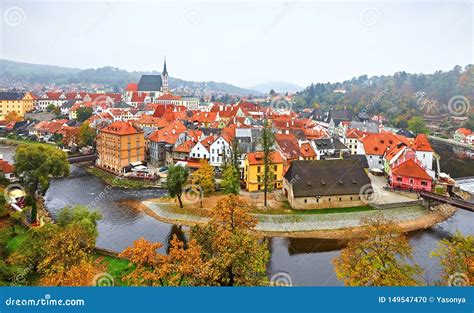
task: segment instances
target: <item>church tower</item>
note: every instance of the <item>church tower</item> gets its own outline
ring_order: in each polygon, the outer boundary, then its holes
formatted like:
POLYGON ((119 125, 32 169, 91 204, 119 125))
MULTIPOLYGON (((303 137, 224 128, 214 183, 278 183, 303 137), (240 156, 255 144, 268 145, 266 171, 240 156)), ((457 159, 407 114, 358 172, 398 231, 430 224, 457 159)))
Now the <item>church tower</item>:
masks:
POLYGON ((166 61, 166 57, 164 61, 164 66, 161 77, 162 79, 162 90, 160 90, 164 93, 168 93, 169 91, 168 75, 166 61))

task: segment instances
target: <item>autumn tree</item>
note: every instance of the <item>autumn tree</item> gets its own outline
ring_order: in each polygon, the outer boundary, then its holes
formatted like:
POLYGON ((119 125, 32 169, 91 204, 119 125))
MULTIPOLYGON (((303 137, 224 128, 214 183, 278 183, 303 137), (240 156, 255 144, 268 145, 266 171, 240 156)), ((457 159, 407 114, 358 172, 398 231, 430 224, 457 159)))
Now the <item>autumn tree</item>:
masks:
POLYGON ((458 279, 460 279, 459 283, 465 285, 474 285, 474 236, 471 235, 467 236, 462 235, 458 230, 453 237, 440 240, 437 249, 432 252, 430 256, 439 258, 440 263, 443 269, 443 272, 441 276, 441 282, 446 285, 456 285, 458 279))
POLYGON ((26 239, 21 242, 18 248, 6 259, 9 264, 31 269, 40 274, 40 283, 44 285, 65 286, 92 285, 94 275, 104 270, 93 263, 91 252, 95 246, 97 235, 97 222, 101 215, 97 212, 90 212, 84 207, 78 206, 73 208, 67 208, 60 211, 58 215, 58 222, 54 224, 48 223, 41 227, 30 229, 26 235, 26 239))
POLYGON ((130 246, 119 255, 130 260, 130 267, 134 267, 133 271, 126 275, 123 280, 131 285, 142 286, 183 286, 181 285, 193 286, 204 285, 208 279, 209 272, 208 265, 202 260, 200 247, 195 240, 190 240, 186 248, 184 243, 178 239, 174 234, 170 244, 169 254, 160 254, 158 250, 164 246, 160 243, 151 243, 143 238, 136 240, 131 248, 130 246))
POLYGON ((361 238, 351 240, 341 252, 340 256, 333 260, 337 277, 349 286, 415 286, 419 284, 418 277, 422 271, 418 265, 408 263, 413 259, 412 249, 407 238, 393 222, 379 215, 375 217, 364 219, 365 228, 361 238))
MULTIPOLYGON (((48 188, 51 177, 64 177, 69 175, 69 166, 66 153, 58 149, 47 145, 20 145, 17 149, 14 158, 15 171, 18 177, 22 177, 22 180, 30 196, 36 201, 36 193, 38 192, 45 193, 48 188)), ((31 217, 31 222, 35 222, 37 218, 36 212, 32 212, 31 217)))
POLYGON ((187 181, 189 174, 188 170, 181 166, 171 165, 168 170, 166 185, 169 193, 171 197, 177 197, 181 209, 183 205, 181 197, 183 191, 183 187, 184 187, 187 181))
POLYGON ((215 191, 215 178, 214 171, 206 159, 200 159, 200 168, 194 172, 191 176, 191 183, 201 189, 199 193, 200 193, 201 208, 203 206, 202 199, 203 195, 207 195, 215 191))
POLYGON ((267 207, 267 198, 268 192, 270 192, 272 188, 273 177, 274 175, 272 168, 272 154, 274 146, 275 141, 273 132, 271 127, 269 124, 267 119, 265 117, 262 133, 261 142, 263 153, 263 164, 264 166, 263 171, 263 175, 264 203, 264 207, 267 207))
POLYGON ((263 283, 265 279, 266 267, 269 255, 265 240, 260 240, 250 233, 257 223, 257 220, 249 214, 249 206, 235 195, 231 195, 226 198, 218 202, 216 206, 211 210, 209 222, 204 226, 194 226, 191 230, 191 238, 196 239, 197 243, 202 247, 202 253, 204 261, 209 264, 210 268, 209 285, 215 285, 226 286, 243 285, 248 286, 259 285, 263 283))
POLYGON ((90 126, 90 123, 86 122, 85 122, 80 126, 79 131, 78 145, 81 147, 88 146, 92 146, 95 151, 95 147, 96 129, 90 126))
POLYGON ((15 111, 11 111, 4 117, 5 121, 10 122, 17 121, 21 121, 22 119, 22 117, 15 111))
POLYGON ((40 284, 50 286, 83 286, 92 285, 94 276, 101 271, 94 266, 91 254, 95 246, 95 236, 78 224, 72 224, 65 227, 60 227, 53 237, 44 244, 44 257, 37 267, 38 273, 41 275, 40 284))
POLYGON ((232 164, 228 164, 224 167, 223 174, 223 178, 221 182, 221 186, 224 193, 227 194, 233 194, 238 195, 240 190, 240 173, 236 170, 232 164))

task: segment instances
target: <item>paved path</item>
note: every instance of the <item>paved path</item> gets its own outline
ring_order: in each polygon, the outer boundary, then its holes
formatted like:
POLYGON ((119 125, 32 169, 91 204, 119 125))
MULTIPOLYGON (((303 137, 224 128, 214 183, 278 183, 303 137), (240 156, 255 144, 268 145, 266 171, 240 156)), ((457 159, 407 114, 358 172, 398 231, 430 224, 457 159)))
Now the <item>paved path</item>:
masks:
MULTIPOLYGON (((387 218, 397 221, 405 221, 417 219, 429 214, 429 211, 419 206, 381 210, 364 211, 343 213, 313 214, 284 214, 280 215, 272 214, 253 214, 258 218, 259 222, 255 229, 264 232, 292 232, 305 231, 332 230, 348 228, 360 226, 360 222, 361 218, 368 217, 381 212, 387 218)), ((209 219, 205 217, 187 214, 175 213, 164 207, 159 203, 150 201, 144 201, 143 204, 152 211, 157 219, 167 222, 175 221, 182 224, 189 224, 204 223, 209 219)))

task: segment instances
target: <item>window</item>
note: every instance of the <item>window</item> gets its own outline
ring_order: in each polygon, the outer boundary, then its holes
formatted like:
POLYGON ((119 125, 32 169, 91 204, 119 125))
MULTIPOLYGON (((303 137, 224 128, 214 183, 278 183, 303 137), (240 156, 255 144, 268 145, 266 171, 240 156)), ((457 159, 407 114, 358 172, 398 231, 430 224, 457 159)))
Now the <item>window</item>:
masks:
POLYGON ((402 177, 398 177, 395 179, 399 182, 402 182, 402 177))
POLYGON ((415 181, 411 178, 410 177, 409 181, 412 185, 414 182, 415 181))
POLYGON ((259 165, 257 168, 257 173, 260 173, 261 169, 259 165))
POLYGON ((427 182, 425 181, 421 181, 421 185, 423 186, 427 186, 427 182))
POLYGON ((331 202, 331 198, 328 198, 328 201, 331 202))
POLYGON ((307 203, 307 199, 304 199, 304 203, 307 203))

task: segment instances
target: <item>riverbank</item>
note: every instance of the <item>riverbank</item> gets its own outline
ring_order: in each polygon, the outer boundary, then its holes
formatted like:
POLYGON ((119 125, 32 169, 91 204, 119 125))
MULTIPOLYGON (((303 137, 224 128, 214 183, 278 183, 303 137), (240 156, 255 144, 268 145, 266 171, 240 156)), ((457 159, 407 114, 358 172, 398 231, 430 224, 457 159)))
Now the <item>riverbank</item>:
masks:
MULTIPOLYGON (((421 206, 414 205, 405 207, 382 210, 349 210, 345 213, 342 208, 338 211, 319 212, 311 214, 307 212, 302 213, 294 212, 283 214, 271 214, 251 213, 259 221, 254 231, 257 236, 272 237, 309 238, 330 239, 349 239, 359 237, 365 231, 361 220, 381 213, 385 218, 395 221, 404 233, 429 228, 447 219, 455 213, 456 209, 450 206, 441 205, 429 210, 421 206)), ((208 220, 205 208, 199 213, 184 209, 176 210, 171 200, 159 200, 143 201, 138 207, 148 215, 162 222, 184 226, 192 226, 200 224, 205 224, 208 220)))
POLYGON ((89 173, 95 176, 100 179, 105 183, 110 186, 119 188, 132 189, 155 188, 160 188, 162 187, 157 185, 153 182, 149 182, 140 180, 134 180, 123 177, 120 177, 96 167, 90 166, 84 168, 89 173))

